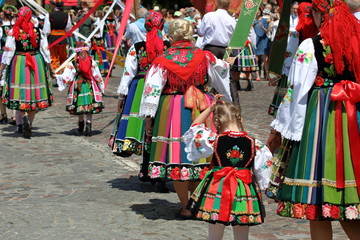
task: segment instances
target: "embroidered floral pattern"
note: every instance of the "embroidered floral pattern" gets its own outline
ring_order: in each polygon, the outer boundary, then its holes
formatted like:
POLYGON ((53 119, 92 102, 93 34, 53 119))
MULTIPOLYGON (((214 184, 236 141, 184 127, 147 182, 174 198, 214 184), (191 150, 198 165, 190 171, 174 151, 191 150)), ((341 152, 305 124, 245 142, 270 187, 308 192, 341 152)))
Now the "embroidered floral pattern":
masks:
POLYGON ((325 45, 322 41, 323 50, 324 48, 323 54, 325 62, 329 64, 331 66, 327 67, 324 67, 324 70, 326 74, 330 77, 335 77, 336 75, 335 67, 333 59, 333 57, 330 46, 329 45, 325 45))
MULTIPOLYGON (((22 45, 23 50, 27 51, 36 50, 31 44, 30 35, 26 33, 22 30, 20 29, 19 39, 15 39, 20 42, 22 45)), ((34 32, 35 32, 37 36, 36 37, 37 42, 39 42, 40 37, 37 29, 35 28, 34 27, 34 32)))
POLYGON ((305 63, 309 64, 313 57, 313 54, 311 53, 306 53, 302 50, 298 50, 295 55, 295 59, 301 63, 302 63, 306 62, 305 63))
POLYGON ((233 165, 235 165, 240 161, 242 161, 244 156, 244 152, 241 150, 240 149, 236 144, 232 149, 227 151, 226 155, 229 160, 230 160, 233 165))
POLYGON ((152 84, 154 85, 149 86, 151 85, 146 85, 144 91, 144 97, 152 96, 155 97, 159 97, 161 94, 160 86, 156 85, 152 84))
POLYGON ((175 180, 183 181, 192 180, 201 180, 200 176, 201 177, 205 176, 208 170, 207 166, 210 164, 192 165, 160 165, 152 163, 150 163, 148 170, 148 174, 152 179, 175 180))
POLYGON ((360 204, 356 205, 343 206, 335 205, 330 203, 326 203, 320 206, 316 205, 307 204, 301 203, 281 202, 278 204, 277 213, 281 216, 291 217, 295 218, 313 220, 349 220, 360 219, 360 215, 359 212, 360 204))

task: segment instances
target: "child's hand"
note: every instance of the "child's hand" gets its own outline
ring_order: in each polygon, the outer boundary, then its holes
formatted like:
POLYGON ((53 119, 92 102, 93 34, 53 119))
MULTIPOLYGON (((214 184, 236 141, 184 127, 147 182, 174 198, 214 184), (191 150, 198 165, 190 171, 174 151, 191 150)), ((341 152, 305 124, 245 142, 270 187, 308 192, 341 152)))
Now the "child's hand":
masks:
POLYGON ((221 101, 220 98, 224 96, 220 94, 216 94, 214 97, 214 98, 210 107, 212 112, 213 110, 214 112, 216 105, 220 104, 224 104, 224 101, 221 101))

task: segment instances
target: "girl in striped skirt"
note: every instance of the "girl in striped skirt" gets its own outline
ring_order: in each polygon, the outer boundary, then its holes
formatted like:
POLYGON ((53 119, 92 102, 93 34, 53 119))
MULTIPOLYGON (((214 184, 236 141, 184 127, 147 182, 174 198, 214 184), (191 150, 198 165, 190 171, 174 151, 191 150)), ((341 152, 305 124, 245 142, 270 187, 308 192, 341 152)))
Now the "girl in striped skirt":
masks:
POLYGON ((211 169, 201 176, 202 180, 192 195, 187 207, 191 210, 194 217, 198 220, 209 222, 209 239, 221 239, 226 225, 233 225, 234 239, 248 239, 249 226, 263 223, 265 215, 260 188, 265 189, 268 185, 272 162, 272 155, 268 148, 260 142, 249 136, 243 129, 240 108, 233 104, 225 103, 218 100, 221 95, 216 95, 210 107, 205 110, 196 118, 188 131, 184 134, 185 150, 188 159, 195 161, 212 155, 211 169), (216 128, 216 133, 205 127, 204 123, 211 113, 214 113, 213 122, 216 128))
POLYGON ((67 65, 62 75, 57 75, 57 80, 60 91, 64 90, 66 86, 69 86, 69 90, 66 102, 66 110, 72 115, 77 115, 79 120, 78 123, 78 132, 83 133, 85 127, 84 136, 91 136, 92 114, 96 114, 101 112, 104 105, 102 98, 102 94, 104 91, 104 86, 102 77, 99 69, 95 61, 88 55, 89 47, 84 43, 78 42, 75 51, 77 55, 73 63, 71 62, 67 65), (86 126, 84 119, 84 115, 86 115, 86 126))
POLYGON ((32 11, 27 7, 23 7, 19 9, 18 18, 12 30, 10 30, 7 38, 0 69, 0 79, 4 69, 8 66, 5 79, 5 83, 3 95, 3 103, 10 109, 19 110, 23 118, 24 137, 30 139, 33 120, 37 111, 51 106, 53 99, 48 80, 49 75, 54 75, 53 71, 50 64, 50 54, 48 47, 47 39, 40 29, 34 27, 34 25, 31 21, 32 11))

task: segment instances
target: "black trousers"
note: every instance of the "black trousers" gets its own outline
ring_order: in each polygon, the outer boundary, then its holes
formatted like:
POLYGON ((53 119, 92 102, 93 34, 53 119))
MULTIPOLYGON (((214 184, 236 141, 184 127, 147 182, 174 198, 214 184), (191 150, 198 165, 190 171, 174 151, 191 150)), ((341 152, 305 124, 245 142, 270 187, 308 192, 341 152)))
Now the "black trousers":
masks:
POLYGON ((226 51, 226 47, 217 46, 209 44, 205 45, 205 46, 203 50, 206 50, 211 52, 219 59, 223 59, 224 56, 226 51))

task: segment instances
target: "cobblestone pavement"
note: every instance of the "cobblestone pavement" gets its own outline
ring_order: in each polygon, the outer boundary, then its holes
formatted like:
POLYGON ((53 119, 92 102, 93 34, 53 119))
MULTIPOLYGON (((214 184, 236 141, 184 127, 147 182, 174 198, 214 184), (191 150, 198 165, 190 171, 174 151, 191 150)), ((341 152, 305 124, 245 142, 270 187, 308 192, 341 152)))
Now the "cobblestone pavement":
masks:
MULTIPOLYGON (((177 219, 175 215, 179 208, 179 203, 171 183, 167 183, 171 193, 157 193, 155 187, 149 183, 140 182, 137 178, 137 172, 139 168, 140 158, 124 159, 113 155, 107 145, 107 141, 112 128, 116 105, 116 90, 120 74, 119 69, 115 69, 105 96, 106 107, 102 113, 94 116, 93 130, 95 134, 91 137, 78 136, 76 130, 77 119, 65 113, 65 92, 59 92, 55 89, 55 101, 54 106, 37 114, 34 124, 33 137, 29 140, 14 132, 15 127, 10 125, 0 125, 1 136, 0 141, 0 239, 7 240, 61 240, 70 239, 75 240, 150 239, 191 239, 198 240, 207 238, 207 224, 203 222, 177 219)), ((271 117, 267 115, 267 107, 271 100, 273 89, 268 87, 266 82, 255 82, 255 90, 249 92, 241 91, 241 101, 245 127, 248 132, 262 141, 266 140, 271 117)), ((266 207, 268 215, 264 224, 250 229, 250 239, 309 239, 308 222, 303 220, 297 220, 279 217, 275 215, 276 204, 265 198, 266 207)), ((347 239, 339 227, 339 223, 334 223, 336 239, 347 239)), ((230 226, 225 233, 224 239, 233 239, 230 226)))

